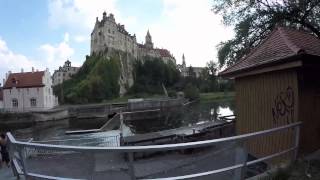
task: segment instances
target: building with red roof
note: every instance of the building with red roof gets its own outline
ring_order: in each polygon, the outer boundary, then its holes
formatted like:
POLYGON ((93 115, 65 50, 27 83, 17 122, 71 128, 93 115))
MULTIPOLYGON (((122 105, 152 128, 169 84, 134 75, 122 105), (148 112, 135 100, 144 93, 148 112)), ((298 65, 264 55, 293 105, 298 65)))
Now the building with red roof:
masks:
MULTIPOLYGON (((268 37, 248 54, 237 62, 220 73, 221 76, 235 79, 237 121, 236 128, 238 134, 242 134, 254 132, 281 126, 301 121, 302 122, 299 145, 299 152, 304 153, 312 152, 320 148, 320 123, 319 119, 320 115, 320 83, 319 79, 320 75, 320 39, 315 36, 310 32, 283 27, 277 27, 272 31, 268 37)), ((288 132, 280 133, 268 138, 262 139, 257 138, 256 140, 249 144, 249 151, 257 157, 261 157, 284 149, 292 146, 294 142, 293 132, 289 131, 288 132)), ((283 156, 284 159, 290 156, 283 156)))
POLYGON ((52 81, 49 70, 43 71, 36 71, 35 72, 33 68, 31 72, 10 73, 12 72, 8 72, 4 81, 3 92, 3 100, 4 110, 7 111, 22 112, 36 110, 43 110, 53 108, 57 103, 57 98, 53 95, 52 86, 52 81))

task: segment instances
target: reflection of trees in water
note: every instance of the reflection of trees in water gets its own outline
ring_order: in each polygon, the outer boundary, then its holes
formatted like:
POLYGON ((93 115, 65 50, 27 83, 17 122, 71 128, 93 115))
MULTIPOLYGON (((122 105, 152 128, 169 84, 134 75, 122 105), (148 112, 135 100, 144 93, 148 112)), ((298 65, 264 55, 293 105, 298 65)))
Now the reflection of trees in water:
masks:
POLYGON ((157 118, 138 120, 126 122, 126 125, 130 127, 133 133, 137 133, 138 134, 152 132, 160 131, 169 129, 178 128, 182 126, 183 113, 181 108, 176 108, 172 109, 167 109, 161 112, 161 116, 157 118))
POLYGON ((150 119, 138 120, 125 123, 131 128, 133 133, 144 133, 160 131, 170 129, 177 128, 194 124, 201 121, 207 121, 212 119, 212 116, 210 115, 211 109, 214 111, 215 115, 214 119, 218 117, 216 117, 219 113, 220 106, 222 108, 230 108, 230 110, 234 112, 234 101, 215 101, 211 102, 201 103, 196 103, 180 108, 173 108, 167 109, 163 111, 160 118, 150 119))

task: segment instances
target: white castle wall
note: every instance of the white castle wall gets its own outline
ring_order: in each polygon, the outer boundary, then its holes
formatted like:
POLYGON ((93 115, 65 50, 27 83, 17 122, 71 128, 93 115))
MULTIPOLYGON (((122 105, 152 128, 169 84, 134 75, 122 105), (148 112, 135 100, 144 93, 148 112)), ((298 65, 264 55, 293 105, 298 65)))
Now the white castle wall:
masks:
POLYGON ((148 56, 164 59, 167 63, 169 59, 175 63, 175 59, 172 57, 162 57, 160 53, 155 49, 153 49, 153 44, 150 35, 148 31, 146 38, 146 44, 144 45, 138 44, 136 40, 136 36, 128 33, 125 29, 124 25, 117 24, 112 13, 108 17, 106 13, 103 13, 103 17, 101 21, 97 18, 94 28, 91 34, 91 47, 90 54, 104 52, 108 49, 108 50, 113 49, 118 50, 132 54, 136 58, 148 56))

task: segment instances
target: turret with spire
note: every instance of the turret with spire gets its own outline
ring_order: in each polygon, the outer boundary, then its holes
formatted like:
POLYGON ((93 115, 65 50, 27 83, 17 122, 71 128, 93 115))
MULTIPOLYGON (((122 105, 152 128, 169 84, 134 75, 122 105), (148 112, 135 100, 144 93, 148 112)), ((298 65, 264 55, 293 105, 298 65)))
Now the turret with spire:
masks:
POLYGON ((153 49, 153 45, 152 38, 148 29, 147 34, 145 38, 145 44, 146 48, 151 49, 153 49))
POLYGON ((182 66, 185 67, 186 67, 185 56, 183 52, 182 59, 182 66))

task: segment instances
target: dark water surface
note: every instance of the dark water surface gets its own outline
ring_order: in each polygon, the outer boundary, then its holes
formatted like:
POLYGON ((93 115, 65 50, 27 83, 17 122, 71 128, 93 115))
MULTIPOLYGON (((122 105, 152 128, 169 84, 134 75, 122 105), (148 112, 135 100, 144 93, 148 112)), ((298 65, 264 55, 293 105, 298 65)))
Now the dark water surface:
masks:
MULTIPOLYGON (((196 103, 186 106, 182 108, 174 108, 166 111, 162 114, 160 118, 154 119, 148 119, 125 123, 129 130, 134 134, 139 134, 144 133, 164 130, 188 126, 205 122, 215 119, 217 115, 225 116, 234 114, 234 102, 229 100, 224 101, 217 101, 196 103)), ((36 141, 41 140, 54 139, 61 136, 65 137, 64 132, 75 128, 70 125, 68 120, 63 120, 61 121, 39 123, 29 128, 20 129, 12 130, 11 131, 17 139, 22 139, 26 140, 32 138, 36 141)), ((77 137, 84 137, 91 136, 84 134, 77 137)), ((88 129, 87 127, 83 127, 80 129, 88 129)), ((98 124, 96 128, 100 128, 98 124)))

